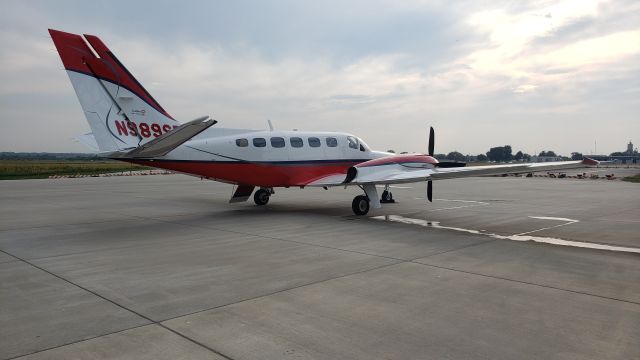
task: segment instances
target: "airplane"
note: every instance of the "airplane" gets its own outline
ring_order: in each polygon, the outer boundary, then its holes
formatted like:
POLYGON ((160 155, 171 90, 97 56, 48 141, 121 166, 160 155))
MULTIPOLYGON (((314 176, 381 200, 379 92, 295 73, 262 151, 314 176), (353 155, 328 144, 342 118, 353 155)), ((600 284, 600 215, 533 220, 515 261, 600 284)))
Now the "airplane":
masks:
POLYGON ((468 166, 464 163, 438 161, 434 156, 435 130, 430 128, 427 154, 398 154, 373 150, 359 137, 344 132, 275 131, 270 121, 268 130, 256 130, 213 127, 218 122, 206 116, 181 124, 174 119, 134 77, 107 46, 96 36, 75 34, 48 29, 91 129, 90 133, 79 136, 77 140, 94 149, 103 157, 187 174, 235 185, 235 190, 229 202, 233 203, 247 201, 252 195, 256 205, 266 205, 274 192, 274 188, 359 186, 364 192, 352 200, 352 210, 357 215, 366 215, 371 208, 380 208, 382 203, 394 203, 390 185, 404 183, 427 182, 427 201, 433 201, 433 188, 432 181, 466 177, 522 173, 573 168, 598 165, 598 161, 586 158, 580 161, 569 161, 476 166, 468 166), (379 197, 376 186, 384 186, 384 190, 379 197))

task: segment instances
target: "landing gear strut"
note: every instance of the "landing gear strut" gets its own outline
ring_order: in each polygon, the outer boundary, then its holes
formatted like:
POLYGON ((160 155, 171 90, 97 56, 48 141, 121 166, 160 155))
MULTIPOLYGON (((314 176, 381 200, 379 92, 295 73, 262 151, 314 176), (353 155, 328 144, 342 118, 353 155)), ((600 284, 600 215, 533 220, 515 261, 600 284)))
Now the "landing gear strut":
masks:
POLYGON ((261 188, 254 193, 254 202, 260 206, 265 205, 269 202, 270 195, 274 193, 273 189, 269 188, 261 188))
POLYGON ((352 208, 353 212, 357 215, 365 215, 368 213, 370 206, 369 198, 367 196, 363 195, 359 195, 354 198, 352 202, 352 208))

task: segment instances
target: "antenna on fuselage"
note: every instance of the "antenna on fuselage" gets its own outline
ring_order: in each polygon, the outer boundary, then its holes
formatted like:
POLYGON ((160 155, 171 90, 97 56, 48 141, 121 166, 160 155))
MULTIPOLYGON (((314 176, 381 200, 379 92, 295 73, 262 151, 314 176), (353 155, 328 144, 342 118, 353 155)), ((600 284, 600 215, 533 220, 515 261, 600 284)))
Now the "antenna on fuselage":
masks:
POLYGON ((266 120, 268 121, 268 123, 270 131, 274 131, 274 127, 270 119, 266 120))

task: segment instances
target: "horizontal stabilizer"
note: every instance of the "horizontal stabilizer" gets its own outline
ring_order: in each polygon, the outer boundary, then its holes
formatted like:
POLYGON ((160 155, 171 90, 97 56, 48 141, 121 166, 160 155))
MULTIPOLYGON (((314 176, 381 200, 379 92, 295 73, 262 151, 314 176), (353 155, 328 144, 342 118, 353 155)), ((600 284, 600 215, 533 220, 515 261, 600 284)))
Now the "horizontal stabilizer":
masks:
POLYGON ((146 143, 123 155, 123 157, 136 158, 150 158, 163 156, 213 125, 217 123, 217 121, 206 116, 204 116, 181 125, 169 132, 161 135, 153 140, 146 143))
POLYGON ((84 145, 97 152, 100 151, 96 140, 93 134, 94 133, 85 133, 87 134, 78 135, 72 139, 84 145))

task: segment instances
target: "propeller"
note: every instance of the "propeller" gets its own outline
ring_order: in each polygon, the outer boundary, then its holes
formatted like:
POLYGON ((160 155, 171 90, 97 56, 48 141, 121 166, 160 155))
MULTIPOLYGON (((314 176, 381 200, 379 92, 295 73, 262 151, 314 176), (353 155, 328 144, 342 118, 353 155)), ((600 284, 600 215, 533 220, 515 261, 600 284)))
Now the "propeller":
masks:
MULTIPOLYGON (((453 161, 442 161, 437 163, 433 166, 441 168, 466 167, 465 163, 453 161)), ((434 157, 435 137, 435 132, 433 127, 430 127, 428 143, 428 155, 434 157)), ((431 180, 427 180, 427 198, 429 202, 432 202, 432 197, 433 185, 431 180)))
MULTIPOLYGON (((428 144, 428 154, 429 156, 433 156, 434 154, 435 138, 435 132, 433 127, 430 127, 429 137, 428 144)), ((427 198, 429 202, 432 202, 432 181, 428 179, 427 184, 427 198)))
POLYGON ((434 155, 435 137, 435 133, 433 127, 430 127, 429 139, 428 146, 428 154, 429 156, 433 156, 434 155))

